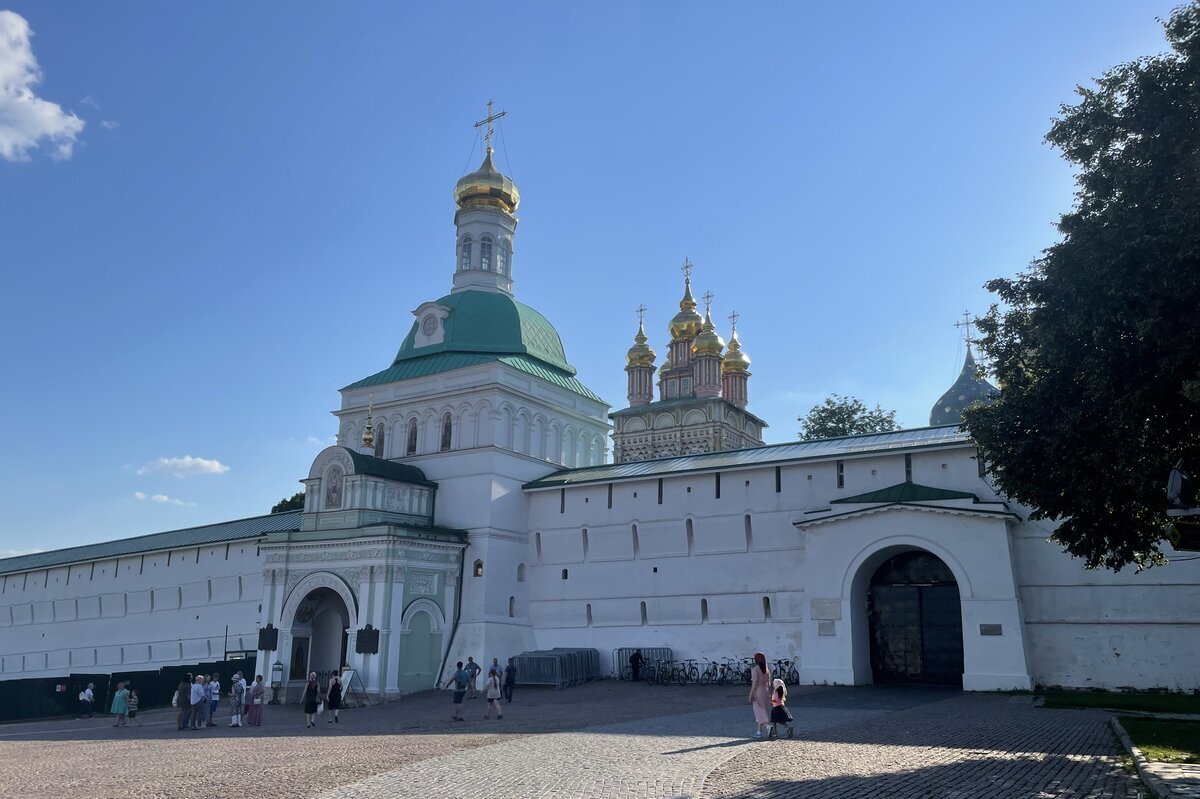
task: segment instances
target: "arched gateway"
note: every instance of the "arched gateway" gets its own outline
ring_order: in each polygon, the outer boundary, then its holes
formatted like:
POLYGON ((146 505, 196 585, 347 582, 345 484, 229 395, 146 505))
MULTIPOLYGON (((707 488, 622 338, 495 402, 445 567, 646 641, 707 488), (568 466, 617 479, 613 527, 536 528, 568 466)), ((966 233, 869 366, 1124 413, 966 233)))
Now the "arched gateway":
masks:
POLYGON ((931 683, 961 686, 964 668, 963 633, 959 587, 952 572, 940 558, 926 551, 916 550, 896 554, 878 566, 870 580, 867 599, 871 672, 875 682, 931 683))

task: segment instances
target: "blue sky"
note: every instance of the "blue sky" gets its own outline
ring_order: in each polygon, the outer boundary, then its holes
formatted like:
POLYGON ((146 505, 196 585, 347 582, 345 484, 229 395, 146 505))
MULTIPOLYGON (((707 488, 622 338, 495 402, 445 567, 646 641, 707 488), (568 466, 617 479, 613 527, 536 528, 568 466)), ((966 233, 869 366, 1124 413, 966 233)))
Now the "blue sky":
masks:
POLYGON ((0 103, 22 103, 22 116, 0 111, 0 328, 5 340, 0 414, 9 422, 0 467, 0 553, 64 546, 263 513, 297 489, 313 455, 331 439, 338 388, 387 366, 412 322, 411 309, 448 291, 453 267, 453 183, 480 160, 473 125, 490 97, 507 112, 497 161, 523 193, 513 270, 516 295, 554 321, 581 379, 616 407, 625 406, 624 358, 644 302, 652 345, 662 356, 681 288, 680 263, 690 256, 697 292, 712 290, 723 336, 732 307, 741 312, 740 337, 752 360, 751 409, 770 422, 769 442, 796 436, 796 418, 833 391, 894 408, 904 426, 918 426, 961 367, 963 347, 953 322, 990 305, 985 280, 1015 274, 1057 237, 1052 223, 1072 202, 1071 170, 1041 139, 1060 104, 1109 66, 1166 48, 1159 23, 1174 2, 753 4, 83 3, 15 2, 0 36, 0 103))

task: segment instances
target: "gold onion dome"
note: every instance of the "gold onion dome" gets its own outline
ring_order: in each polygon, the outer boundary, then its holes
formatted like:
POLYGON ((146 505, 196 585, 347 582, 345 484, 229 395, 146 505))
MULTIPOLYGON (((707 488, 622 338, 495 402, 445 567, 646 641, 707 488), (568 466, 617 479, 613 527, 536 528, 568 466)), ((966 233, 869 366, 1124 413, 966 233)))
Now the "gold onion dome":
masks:
POLYGON ((669 322, 669 331, 673 340, 694 339, 700 331, 703 320, 696 310, 697 305, 691 293, 690 277, 685 279, 685 293, 680 302, 680 312, 669 322))
POLYGON ((494 207, 499 208, 510 214, 515 212, 519 204, 519 193, 513 181, 499 172, 493 165, 491 148, 489 146, 484 160, 479 169, 462 177, 455 186, 454 197, 459 208, 478 207, 494 207))
POLYGON ((710 316, 707 309, 701 331, 695 338, 692 349, 695 356, 707 356, 712 355, 721 356, 726 344, 716 332, 710 316))
POLYGON ((639 320, 639 328, 635 338, 635 345, 628 350, 627 357, 627 364, 632 367, 653 367, 656 355, 652 348, 648 346, 643 324, 639 320))
POLYGON ((722 363, 722 373, 748 372, 750 361, 749 356, 741 350, 740 342, 737 336, 736 326, 734 327, 731 336, 726 354, 722 363))

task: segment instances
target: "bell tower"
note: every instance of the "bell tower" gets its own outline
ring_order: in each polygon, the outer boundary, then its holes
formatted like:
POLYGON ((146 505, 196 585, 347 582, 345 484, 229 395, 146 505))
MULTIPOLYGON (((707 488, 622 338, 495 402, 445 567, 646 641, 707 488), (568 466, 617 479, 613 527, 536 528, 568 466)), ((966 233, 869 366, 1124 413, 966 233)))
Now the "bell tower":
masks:
POLYGON ((494 102, 489 100, 487 117, 474 124, 476 128, 485 127, 485 157, 479 168, 461 178, 455 186, 454 197, 458 209, 455 215, 456 235, 455 268, 452 293, 473 290, 498 292, 512 296, 513 241, 518 220, 514 215, 520 200, 519 193, 513 181, 494 168, 491 142, 494 131, 493 123, 506 115, 505 111, 493 113, 494 102))

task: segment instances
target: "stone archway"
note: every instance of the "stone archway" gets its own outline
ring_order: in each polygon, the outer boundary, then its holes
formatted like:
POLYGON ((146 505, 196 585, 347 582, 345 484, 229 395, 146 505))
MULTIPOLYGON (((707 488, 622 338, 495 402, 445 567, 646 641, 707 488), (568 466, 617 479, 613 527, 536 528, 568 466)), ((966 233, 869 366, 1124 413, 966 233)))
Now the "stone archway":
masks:
POLYGON ((324 683, 333 672, 339 671, 347 661, 349 632, 357 629, 357 606, 353 592, 338 576, 324 571, 306 575, 291 591, 280 615, 280 627, 287 632, 285 675, 289 683, 303 682, 310 672, 317 672, 324 683))

